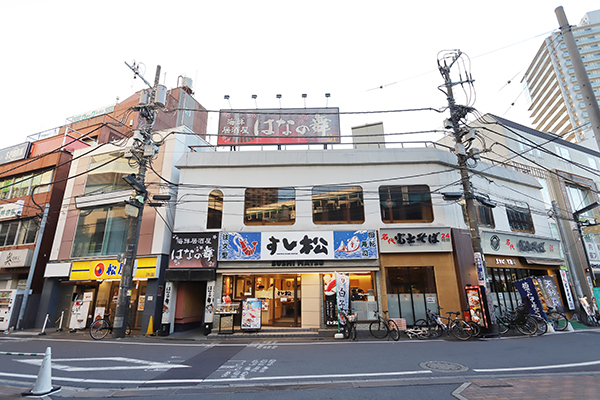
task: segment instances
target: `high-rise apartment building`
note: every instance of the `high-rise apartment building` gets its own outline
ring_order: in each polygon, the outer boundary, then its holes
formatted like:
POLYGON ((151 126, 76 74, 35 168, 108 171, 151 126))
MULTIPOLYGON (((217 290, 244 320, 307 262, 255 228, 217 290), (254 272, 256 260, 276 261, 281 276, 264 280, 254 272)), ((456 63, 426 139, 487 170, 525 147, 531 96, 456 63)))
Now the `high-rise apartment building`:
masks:
MULTIPOLYGON (((578 81, 575 75, 571 60, 566 48, 561 32, 558 30, 546 38, 527 70, 522 81, 529 96, 532 122, 536 130, 561 135, 567 140, 577 143, 593 136, 588 120, 588 115, 578 81)), ((600 10, 586 13, 578 25, 571 28, 597 100, 600 99, 600 10)))

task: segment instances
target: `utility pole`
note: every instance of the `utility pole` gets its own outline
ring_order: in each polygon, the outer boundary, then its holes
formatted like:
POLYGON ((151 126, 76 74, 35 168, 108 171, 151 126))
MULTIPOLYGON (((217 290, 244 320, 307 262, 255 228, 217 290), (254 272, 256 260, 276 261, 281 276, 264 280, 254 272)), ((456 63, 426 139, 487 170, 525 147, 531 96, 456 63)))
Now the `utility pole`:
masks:
POLYGON ((134 141, 131 151, 139 166, 137 174, 128 175, 123 178, 133 189, 132 196, 126 203, 125 212, 129 219, 125 258, 123 264, 117 300, 117 304, 113 327, 113 338, 124 338, 129 315, 129 309, 132 290, 132 284, 134 265, 136 260, 139 234, 144 203, 147 197, 147 191, 145 187, 145 177, 148 164, 159 148, 152 141, 152 129, 159 108, 164 107, 166 95, 166 87, 159 85, 159 81, 161 66, 157 66, 154 86, 150 85, 140 74, 138 66, 125 63, 149 88, 140 92, 140 101, 137 107, 133 107, 146 122, 133 132, 134 141))
MULTIPOLYGON (((491 288, 486 276, 485 258, 484 258, 480 232, 476 216, 477 212, 475 201, 475 196, 473 192, 467 164, 468 160, 476 155, 476 153, 466 151, 463 139, 469 132, 469 130, 460 126, 460 120, 464 118, 473 108, 466 106, 457 105, 453 93, 453 87, 457 85, 471 84, 474 82, 467 70, 465 73, 465 77, 458 82, 452 82, 450 75, 450 70, 463 54, 460 50, 456 50, 451 58, 450 64, 447 63, 447 57, 443 57, 443 63, 438 59, 438 68, 443 78, 451 117, 446 121, 446 127, 452 129, 455 142, 455 147, 461 179, 463 194, 466 204, 466 214, 470 231, 471 241, 474 252, 474 263, 481 265, 482 273, 481 277, 484 282, 487 300, 488 304, 488 308, 493 304, 491 294, 491 288)), ((498 336, 498 328, 493 310, 489 310, 490 322, 490 329, 489 336, 498 336)))

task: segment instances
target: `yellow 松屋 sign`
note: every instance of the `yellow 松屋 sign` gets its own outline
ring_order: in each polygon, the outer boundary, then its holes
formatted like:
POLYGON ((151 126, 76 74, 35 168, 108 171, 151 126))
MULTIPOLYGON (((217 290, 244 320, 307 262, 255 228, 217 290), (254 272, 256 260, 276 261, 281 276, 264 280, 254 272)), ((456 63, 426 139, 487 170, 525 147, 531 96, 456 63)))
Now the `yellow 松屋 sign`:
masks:
MULTIPOLYGON (((116 259, 108 260, 78 261, 73 263, 70 275, 70 280, 93 280, 116 279, 120 279, 124 262, 119 263, 116 259)), ((156 271, 157 257, 150 257, 148 258, 139 258, 135 260, 134 268, 133 279, 148 278, 156 278, 156 271)))

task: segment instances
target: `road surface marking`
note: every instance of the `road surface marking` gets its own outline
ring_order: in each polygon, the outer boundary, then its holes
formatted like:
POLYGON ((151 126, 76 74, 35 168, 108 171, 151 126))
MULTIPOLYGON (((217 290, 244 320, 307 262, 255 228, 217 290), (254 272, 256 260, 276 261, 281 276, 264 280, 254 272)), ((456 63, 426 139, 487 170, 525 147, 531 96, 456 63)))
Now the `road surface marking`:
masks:
POLYGON ((473 371, 478 372, 485 372, 483 373, 492 372, 511 372, 518 371, 541 370, 548 369, 569 368, 589 366, 596 365, 600 365, 600 360, 598 361, 594 361, 578 363, 562 364, 551 365, 543 366, 521 367, 502 368, 488 369, 472 369, 473 371))
MULTIPOLYGON (((165 370, 175 368, 190 368, 190 366, 179 364, 162 363, 136 359, 120 357, 102 357, 100 358, 74 358, 52 359, 51 367, 54 369, 70 372, 95 371, 118 370, 137 370, 141 369, 148 370, 165 370), (91 362, 101 364, 91 367, 80 367, 61 364, 66 362, 91 362), (133 365, 106 365, 114 362, 131 364, 133 365)), ((13 359, 16 361, 33 365, 40 366, 43 360, 39 359, 13 359)))

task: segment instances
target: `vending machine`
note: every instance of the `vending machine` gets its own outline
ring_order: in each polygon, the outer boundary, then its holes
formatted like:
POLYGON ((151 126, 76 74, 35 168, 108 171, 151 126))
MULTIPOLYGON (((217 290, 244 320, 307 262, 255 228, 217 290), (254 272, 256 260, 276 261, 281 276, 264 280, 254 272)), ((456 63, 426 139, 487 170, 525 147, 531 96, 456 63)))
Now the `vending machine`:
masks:
POLYGON ((94 292, 87 292, 83 293, 77 293, 72 303, 71 312, 71 316, 69 322, 69 329, 71 330, 82 329, 86 328, 89 315, 90 305, 93 299, 94 292))
POLYGON ((9 329, 9 324, 11 319, 11 315, 13 310, 13 304, 16 294, 17 290, 0 290, 0 331, 4 331, 9 329))

